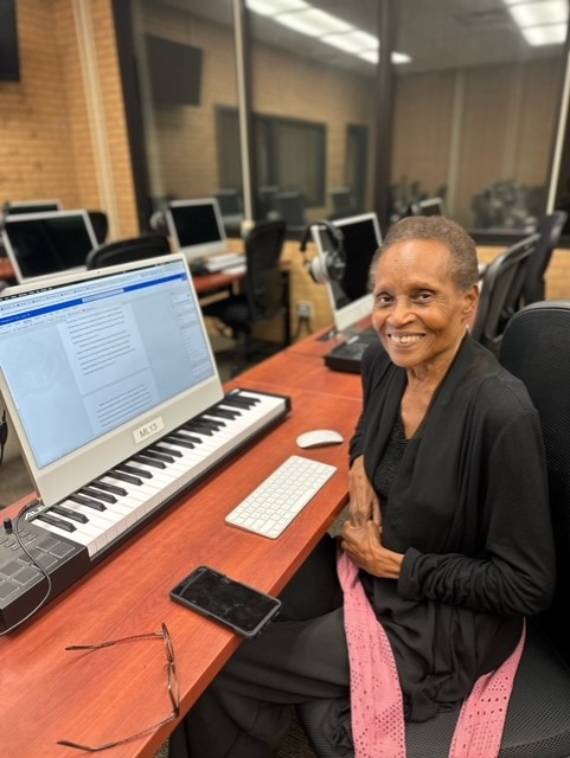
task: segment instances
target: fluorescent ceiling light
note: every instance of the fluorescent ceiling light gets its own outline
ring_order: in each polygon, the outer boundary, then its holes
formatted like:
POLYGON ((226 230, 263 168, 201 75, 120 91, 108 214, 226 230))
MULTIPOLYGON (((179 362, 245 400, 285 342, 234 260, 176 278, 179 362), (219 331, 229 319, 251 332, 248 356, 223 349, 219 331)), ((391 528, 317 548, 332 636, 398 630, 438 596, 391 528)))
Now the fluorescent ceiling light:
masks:
POLYGON ((509 6, 509 11, 515 21, 520 28, 562 23, 566 22, 568 18, 568 7, 567 0, 544 0, 541 2, 524 2, 515 4, 509 6))
POLYGON ((306 9, 310 6, 303 0, 246 0, 247 7, 254 12, 261 15, 272 16, 279 13, 306 9))
MULTIPOLYGON (((371 50, 358 53, 357 56, 371 63, 377 64, 379 59, 379 54, 378 50, 371 50)), ((411 58, 409 55, 393 51, 391 55, 391 61, 395 64, 402 64, 411 62, 411 58)))
POLYGON ((301 11, 289 12, 278 15, 275 20, 286 26, 309 36, 322 36, 327 34, 340 33, 352 30, 354 27, 338 18, 330 14, 315 8, 309 8, 301 11))
MULTIPOLYGON (((336 45, 336 39, 340 42, 345 40, 351 44, 355 49, 366 50, 377 48, 379 44, 378 39, 373 35, 355 28, 352 29, 352 30, 342 34, 327 35, 326 42, 336 45)), ((342 47, 339 43, 337 46, 342 47)))
POLYGON ((561 24, 552 24, 540 26, 528 27, 521 29, 526 41, 532 46, 541 46, 562 44, 566 41, 567 26, 565 22, 561 24))

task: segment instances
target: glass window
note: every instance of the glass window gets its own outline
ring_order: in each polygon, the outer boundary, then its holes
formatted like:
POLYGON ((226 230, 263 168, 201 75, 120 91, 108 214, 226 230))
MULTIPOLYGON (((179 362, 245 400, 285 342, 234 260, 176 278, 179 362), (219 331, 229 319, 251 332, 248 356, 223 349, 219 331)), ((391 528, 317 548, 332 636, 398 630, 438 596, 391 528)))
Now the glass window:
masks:
POLYGON ((397 43, 412 59, 396 69, 390 202, 393 216, 412 211, 420 199, 441 196, 445 213, 474 232, 523 232, 534 227, 545 210, 548 176, 562 74, 562 56, 568 16, 566 3, 524 3, 516 5, 510 0, 475 2, 468 0, 400 0, 397 43), (544 16, 541 11, 555 11, 555 17, 544 16))
POLYGON ((231 3, 226 0, 210 0, 206 3, 196 0, 135 0, 133 4, 137 66, 141 95, 150 188, 154 208, 158 209, 165 200, 216 196, 228 227, 240 226, 243 210, 233 26, 231 3))
POLYGON ((252 38, 251 53, 253 86, 252 101, 257 182, 255 189, 258 218, 285 218, 290 230, 302 228, 306 222, 349 215, 357 210, 371 210, 371 141, 368 136, 373 131, 375 74, 378 56, 377 19, 378 3, 374 0, 349 3, 337 0, 247 0, 252 38))

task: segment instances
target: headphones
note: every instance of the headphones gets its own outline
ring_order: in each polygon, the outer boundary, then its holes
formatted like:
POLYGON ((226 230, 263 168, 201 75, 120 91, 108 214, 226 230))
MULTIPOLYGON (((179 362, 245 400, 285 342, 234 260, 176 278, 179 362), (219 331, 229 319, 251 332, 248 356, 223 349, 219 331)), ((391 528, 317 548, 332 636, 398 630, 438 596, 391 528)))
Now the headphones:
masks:
POLYGON ((303 254, 304 262, 313 281, 320 284, 340 280, 343 276, 346 264, 344 245, 344 235, 340 229, 327 220, 321 220, 313 224, 309 224, 304 231, 299 250, 303 254), (311 259, 307 259, 306 252, 307 244, 315 227, 325 230, 331 244, 331 251, 325 251, 311 259))

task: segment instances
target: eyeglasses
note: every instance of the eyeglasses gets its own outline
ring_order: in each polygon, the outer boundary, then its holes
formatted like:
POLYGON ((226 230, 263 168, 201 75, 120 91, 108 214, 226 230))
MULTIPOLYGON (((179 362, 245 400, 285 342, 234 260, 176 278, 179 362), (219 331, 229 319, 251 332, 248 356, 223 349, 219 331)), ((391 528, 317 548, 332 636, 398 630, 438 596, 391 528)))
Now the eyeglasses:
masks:
POLYGON ((162 631, 131 636, 93 645, 74 645, 66 647, 66 650, 75 651, 79 650, 94 651, 122 643, 155 638, 164 640, 167 661, 168 683, 168 691, 173 710, 170 716, 132 735, 122 739, 97 746, 89 746, 67 740, 59 740, 56 744, 88 752, 97 752, 112 748, 135 740, 176 719, 180 712, 180 694, 176 668, 175 654, 172 640, 166 625, 162 622, 161 627, 162 631))

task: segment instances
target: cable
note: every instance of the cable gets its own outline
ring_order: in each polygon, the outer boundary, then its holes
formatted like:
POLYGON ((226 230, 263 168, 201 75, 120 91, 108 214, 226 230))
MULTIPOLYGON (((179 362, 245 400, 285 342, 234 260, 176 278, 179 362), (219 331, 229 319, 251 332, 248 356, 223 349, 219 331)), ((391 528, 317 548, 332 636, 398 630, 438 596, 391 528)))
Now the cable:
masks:
POLYGON ((8 436, 8 428, 6 416, 6 411, 7 410, 3 409, 0 424, 0 467, 3 461, 5 448, 8 436))
POLYGON ((50 597, 52 586, 52 580, 46 569, 44 569, 30 553, 24 545, 21 539, 19 532, 21 522, 26 513, 32 508, 38 506, 38 501, 34 500, 22 508, 16 517, 15 528, 12 529, 12 523, 10 519, 6 519, 4 523, 7 532, 10 533, 11 528, 14 535, 19 546, 28 557, 33 565, 42 573, 46 580, 47 584, 47 588, 45 594, 32 610, 20 620, 0 633, 0 638, 12 632, 23 624, 40 610, 50 597))

